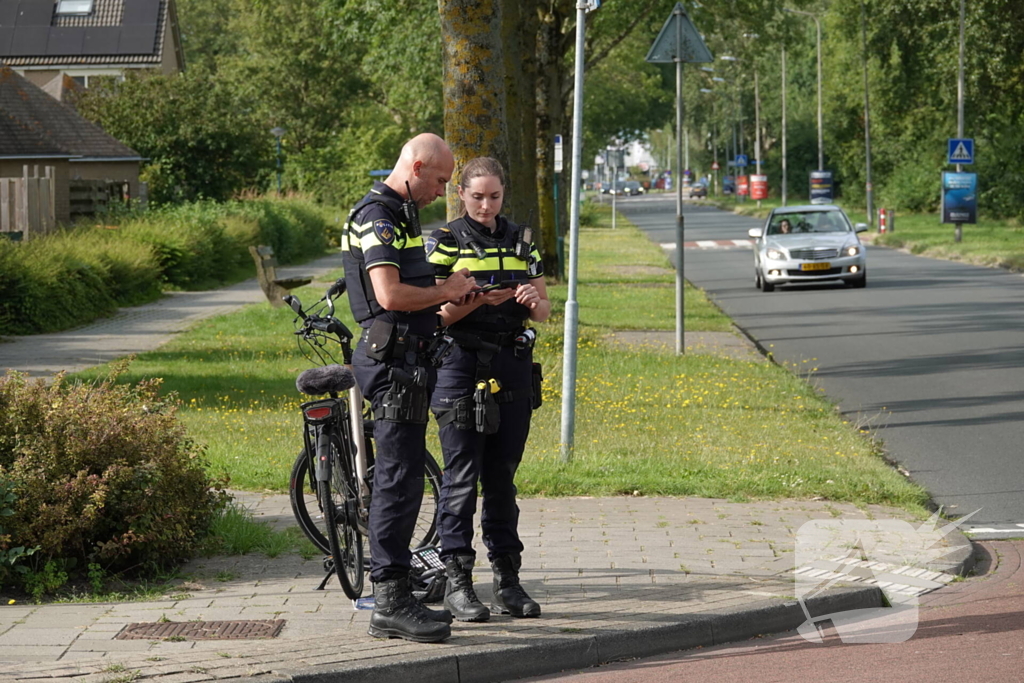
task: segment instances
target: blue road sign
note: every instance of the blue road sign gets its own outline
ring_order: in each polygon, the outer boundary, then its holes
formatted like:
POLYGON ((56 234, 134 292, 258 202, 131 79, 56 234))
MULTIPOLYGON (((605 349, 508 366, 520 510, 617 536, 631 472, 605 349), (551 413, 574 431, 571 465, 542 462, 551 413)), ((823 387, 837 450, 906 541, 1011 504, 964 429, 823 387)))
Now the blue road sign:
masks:
POLYGON ((974 139, 948 139, 948 146, 947 163, 952 164, 974 164, 974 139))
POLYGON ((744 167, 748 165, 748 155, 736 155, 735 160, 735 165, 737 166, 744 167))

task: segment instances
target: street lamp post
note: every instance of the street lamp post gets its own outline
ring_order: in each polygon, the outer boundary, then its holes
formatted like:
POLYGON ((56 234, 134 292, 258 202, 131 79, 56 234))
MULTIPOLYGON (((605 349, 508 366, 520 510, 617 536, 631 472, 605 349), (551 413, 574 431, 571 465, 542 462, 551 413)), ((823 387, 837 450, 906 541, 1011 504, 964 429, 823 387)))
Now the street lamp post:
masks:
POLYGON ((781 50, 781 69, 782 119, 781 154, 781 169, 782 173, 781 196, 781 202, 782 206, 786 206, 787 202, 787 140, 786 136, 787 130, 786 103, 786 52, 784 46, 781 50))
POLYGON ((815 14, 806 11, 784 8, 784 11, 810 17, 815 22, 816 28, 817 70, 817 115, 818 137, 818 171, 824 171, 823 156, 823 124, 822 101, 822 49, 821 26, 819 18, 815 14))
POLYGON ((864 0, 861 0, 862 16, 862 35, 863 57, 864 85, 865 142, 866 166, 866 203, 868 229, 873 231, 874 227, 873 191, 871 169, 871 150, 869 104, 868 58, 866 36, 866 8, 864 0))
POLYGON ((276 173, 277 195, 281 197, 282 191, 282 155, 281 140, 286 131, 283 127, 275 127, 270 130, 271 134, 275 136, 276 140, 276 173))

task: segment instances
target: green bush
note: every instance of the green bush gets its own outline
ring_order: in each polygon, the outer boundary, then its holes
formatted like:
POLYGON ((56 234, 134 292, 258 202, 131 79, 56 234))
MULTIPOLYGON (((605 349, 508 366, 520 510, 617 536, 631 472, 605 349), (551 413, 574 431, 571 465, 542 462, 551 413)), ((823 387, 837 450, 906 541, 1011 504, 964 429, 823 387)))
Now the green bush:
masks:
POLYGON ((252 277, 255 272, 248 246, 258 243, 273 246, 279 261, 284 264, 322 254, 329 242, 337 243, 337 211, 330 211, 303 199, 256 199, 226 203, 202 202, 112 214, 101 224, 82 226, 21 244, 0 240, 0 334, 32 334, 67 329, 113 313, 117 307, 141 304, 158 298, 163 288, 196 291, 252 277))
POLYGON ((187 438, 170 400, 159 395, 159 379, 120 385, 114 380, 127 364, 121 364, 104 381, 95 384, 70 383, 59 374, 48 387, 42 380, 29 381, 25 376, 11 371, 0 379, 0 480, 7 481, 13 496, 7 504, 13 513, 5 519, 5 534, 0 539, 0 552, 23 548, 38 548, 28 560, 32 585, 22 584, 28 590, 49 592, 62 571, 98 563, 108 571, 155 571, 190 558, 225 500, 219 485, 208 477, 202 448, 187 438))

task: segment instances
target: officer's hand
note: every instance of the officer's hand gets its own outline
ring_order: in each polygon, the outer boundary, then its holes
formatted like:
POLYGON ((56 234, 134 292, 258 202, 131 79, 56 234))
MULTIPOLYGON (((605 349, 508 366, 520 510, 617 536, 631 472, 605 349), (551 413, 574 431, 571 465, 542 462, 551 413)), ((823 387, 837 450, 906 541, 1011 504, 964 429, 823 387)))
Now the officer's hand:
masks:
POLYGON ((520 285, 515 291, 516 301, 521 304, 531 309, 536 308, 542 299, 536 287, 530 283, 525 285, 520 285))
POLYGON ((496 306, 509 300, 515 296, 516 290, 512 288, 499 288, 484 293, 482 303, 488 305, 496 306))
POLYGON ((465 297, 476 285, 475 279, 471 275, 469 269, 463 268, 449 276, 441 286, 445 294, 448 301, 456 302, 465 297))

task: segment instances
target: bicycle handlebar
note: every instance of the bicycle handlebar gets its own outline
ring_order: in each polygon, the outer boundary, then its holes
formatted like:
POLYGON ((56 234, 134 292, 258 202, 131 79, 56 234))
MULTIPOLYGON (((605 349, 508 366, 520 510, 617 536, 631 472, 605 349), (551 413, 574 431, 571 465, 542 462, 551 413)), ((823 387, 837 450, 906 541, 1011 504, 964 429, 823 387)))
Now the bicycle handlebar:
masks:
POLYGON ((342 348, 344 359, 346 364, 350 363, 352 351, 351 343, 353 335, 349 328, 343 323, 334 317, 335 308, 334 299, 344 293, 346 288, 344 278, 338 280, 329 287, 326 293, 317 303, 324 303, 326 310, 321 311, 326 315, 318 313, 308 313, 303 310, 300 300, 295 295, 287 295, 283 297, 284 301, 302 321, 301 326, 294 333, 307 342, 312 343, 319 333, 333 335, 342 348))

